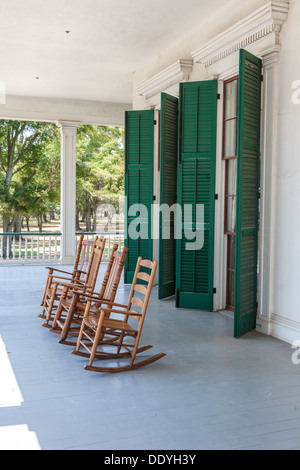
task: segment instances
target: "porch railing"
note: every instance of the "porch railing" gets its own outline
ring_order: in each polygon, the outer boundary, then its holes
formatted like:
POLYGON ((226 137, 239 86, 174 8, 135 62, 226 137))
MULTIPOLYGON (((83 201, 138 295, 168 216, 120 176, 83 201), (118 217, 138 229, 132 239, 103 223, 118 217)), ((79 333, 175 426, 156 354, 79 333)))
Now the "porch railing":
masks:
MULTIPOLYGON (((10 265, 11 264, 31 264, 60 263, 61 257, 61 233, 54 232, 52 233, 38 233, 25 232, 21 233, 0 233, 0 264, 10 265)), ((112 247, 114 243, 118 243, 120 249, 124 246, 124 232, 79 232, 75 234, 78 242, 80 235, 84 234, 87 239, 92 239, 97 235, 104 235, 107 241, 105 251, 103 257, 103 261, 107 261, 112 247)))

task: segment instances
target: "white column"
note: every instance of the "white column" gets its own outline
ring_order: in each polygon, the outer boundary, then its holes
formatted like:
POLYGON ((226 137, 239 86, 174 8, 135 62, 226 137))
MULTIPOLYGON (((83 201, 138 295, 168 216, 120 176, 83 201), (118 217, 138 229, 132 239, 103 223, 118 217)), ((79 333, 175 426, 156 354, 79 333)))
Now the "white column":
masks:
POLYGON ((76 252, 76 237, 75 232, 76 224, 75 220, 76 216, 76 138, 77 128, 80 123, 72 121, 59 121, 58 124, 61 129, 61 231, 62 235, 61 240, 61 264, 73 264, 76 252))
POLYGON ((263 65, 263 98, 262 121, 261 176, 261 197, 260 204, 261 210, 259 240, 259 250, 260 268, 258 292, 258 307, 257 330, 266 334, 271 334, 271 316, 274 311, 274 270, 275 236, 276 230, 275 223, 276 179, 277 151, 277 126, 278 104, 278 66, 280 46, 275 46, 270 49, 262 53, 263 65))

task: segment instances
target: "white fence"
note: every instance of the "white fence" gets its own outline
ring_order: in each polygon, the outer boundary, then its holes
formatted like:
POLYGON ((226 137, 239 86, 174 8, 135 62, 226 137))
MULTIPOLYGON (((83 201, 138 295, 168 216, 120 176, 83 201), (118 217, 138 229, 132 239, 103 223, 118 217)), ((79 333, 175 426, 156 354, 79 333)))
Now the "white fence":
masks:
MULTIPOLYGON (((0 233, 0 264, 10 265, 13 264, 29 264, 60 263, 61 257, 61 233, 35 233, 26 232, 22 233, 0 233)), ((104 235, 106 239, 106 244, 103 261, 107 261, 114 242, 119 245, 119 249, 124 246, 124 232, 98 232, 96 233, 76 233, 77 242, 81 234, 84 234, 87 239, 94 239, 96 235, 104 235)))

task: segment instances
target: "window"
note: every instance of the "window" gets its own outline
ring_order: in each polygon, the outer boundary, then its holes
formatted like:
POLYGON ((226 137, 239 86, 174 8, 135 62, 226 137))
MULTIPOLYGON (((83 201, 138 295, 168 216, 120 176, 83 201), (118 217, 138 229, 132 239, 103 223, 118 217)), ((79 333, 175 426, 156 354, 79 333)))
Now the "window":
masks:
POLYGON ((224 83, 224 105, 223 140, 223 158, 225 162, 225 217, 224 232, 227 236, 227 277, 226 300, 227 308, 233 310, 234 306, 234 284, 235 248, 236 212, 237 157, 237 131, 238 109, 238 77, 234 77, 224 83))

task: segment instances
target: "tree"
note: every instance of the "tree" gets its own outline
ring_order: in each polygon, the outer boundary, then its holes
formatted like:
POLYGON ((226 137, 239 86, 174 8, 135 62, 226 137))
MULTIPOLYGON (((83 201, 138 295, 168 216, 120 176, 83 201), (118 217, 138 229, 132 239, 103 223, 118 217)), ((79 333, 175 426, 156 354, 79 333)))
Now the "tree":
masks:
POLYGON ((22 188, 24 188, 24 194, 22 198, 22 214, 35 217, 37 221, 39 232, 43 232, 43 224, 46 214, 55 212, 55 210, 60 204, 60 148, 59 131, 55 130, 51 139, 46 144, 43 153, 41 153, 35 169, 31 169, 23 175, 22 188))
MULTIPOLYGON (((4 120, 0 122, 0 207, 2 215, 4 233, 21 232, 22 217, 27 220, 27 230, 30 216, 36 218, 40 233, 43 228, 42 224, 47 213, 54 213, 60 202, 60 133, 56 125, 49 123, 4 120)), ((96 230, 96 216, 99 205, 104 204, 118 207, 119 195, 123 194, 124 188, 124 133, 121 128, 83 125, 78 128, 77 139, 77 212, 84 215, 86 222, 86 231, 96 230)), ((6 256, 6 244, 5 240, 3 256, 6 256)), ((107 212, 109 218, 111 213, 107 212)))
MULTIPOLYGON (((86 231, 96 230, 96 221, 97 209, 101 205, 105 208, 111 206, 118 208, 119 196, 123 194, 124 190, 124 133, 121 128, 98 126, 89 126, 85 125, 79 127, 77 138, 77 211, 85 215, 86 227, 86 231)), ((108 219, 110 219, 110 212, 107 210, 108 219)))
POLYGON ((2 120, 0 124, 0 201, 3 223, 3 232, 6 233, 20 227, 20 218, 31 213, 38 213, 42 211, 41 207, 45 202, 46 195, 50 194, 59 183, 59 167, 57 163, 46 150, 47 144, 59 139, 58 129, 54 124, 22 121, 2 120))

